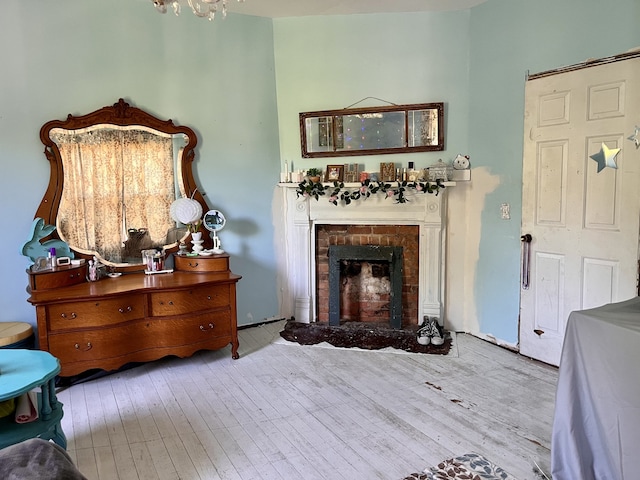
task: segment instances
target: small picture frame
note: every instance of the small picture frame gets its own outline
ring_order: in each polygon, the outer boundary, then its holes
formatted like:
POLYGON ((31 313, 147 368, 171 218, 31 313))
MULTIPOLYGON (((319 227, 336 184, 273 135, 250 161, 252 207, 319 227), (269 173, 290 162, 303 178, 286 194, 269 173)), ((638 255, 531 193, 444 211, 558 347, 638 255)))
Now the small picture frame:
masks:
POLYGON ((325 182, 342 182, 344 179, 344 165, 327 165, 325 172, 325 182))

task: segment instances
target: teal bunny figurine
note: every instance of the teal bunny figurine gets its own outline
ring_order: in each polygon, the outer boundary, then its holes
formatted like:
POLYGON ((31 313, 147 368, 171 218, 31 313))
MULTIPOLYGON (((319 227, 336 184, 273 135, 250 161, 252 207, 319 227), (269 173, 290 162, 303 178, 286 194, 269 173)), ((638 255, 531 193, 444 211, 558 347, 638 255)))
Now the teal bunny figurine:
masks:
POLYGON ((38 257, 46 257, 50 250, 54 247, 57 257, 65 257, 74 258, 74 254, 71 250, 67 243, 59 239, 51 239, 41 243, 41 239, 45 238, 51 234, 57 227, 53 225, 46 225, 43 219, 38 217, 33 221, 31 229, 31 234, 28 241, 23 246, 21 252, 23 255, 29 257, 34 263, 38 257))

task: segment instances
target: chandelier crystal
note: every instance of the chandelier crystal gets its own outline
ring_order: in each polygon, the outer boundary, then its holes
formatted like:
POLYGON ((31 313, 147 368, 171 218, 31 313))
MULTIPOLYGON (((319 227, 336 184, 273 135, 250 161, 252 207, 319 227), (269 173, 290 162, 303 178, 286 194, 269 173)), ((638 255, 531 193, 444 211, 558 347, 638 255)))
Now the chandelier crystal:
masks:
MULTIPOLYGON (((223 17, 226 17, 227 11, 227 0, 186 0, 194 15, 202 18, 206 18, 210 21, 214 20, 216 13, 220 10, 223 17)), ((157 11, 163 14, 167 12, 169 5, 177 17, 181 11, 181 0, 151 0, 153 3, 157 11)), ((236 0, 239 2, 244 2, 244 0, 236 0)))

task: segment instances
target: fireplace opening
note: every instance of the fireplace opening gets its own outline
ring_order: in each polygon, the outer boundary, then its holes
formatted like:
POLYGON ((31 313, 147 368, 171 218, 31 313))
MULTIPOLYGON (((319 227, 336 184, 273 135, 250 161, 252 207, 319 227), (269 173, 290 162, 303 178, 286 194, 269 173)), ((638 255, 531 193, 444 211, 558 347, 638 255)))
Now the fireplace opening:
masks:
POLYGON ((382 318, 390 318, 391 281, 389 263, 385 261, 365 261, 344 259, 340 261, 340 319, 344 321, 361 322, 377 322, 382 318))
POLYGON ((329 325, 339 326, 345 310, 341 309, 342 300, 347 296, 356 300, 353 304, 358 307, 358 316, 363 315, 370 318, 374 312, 373 321, 379 320, 381 311, 388 311, 388 316, 391 327, 395 329, 402 329, 402 291, 403 247, 389 247, 374 245, 345 246, 331 245, 329 249, 329 325), (387 282, 377 280, 384 279, 384 270, 388 271, 387 282), (361 288, 364 283, 365 289, 361 288))
MULTIPOLYGON (((316 321, 329 324, 329 275, 330 271, 329 248, 333 246, 373 247, 400 247, 402 252, 397 254, 402 258, 401 281, 394 284, 401 292, 395 299, 400 302, 402 328, 410 328, 418 324, 420 226, 416 225, 317 224, 314 229, 315 233, 316 316, 316 321)), ((371 326, 376 323, 389 325, 391 316, 391 278, 387 272, 392 272, 387 258, 354 258, 348 255, 343 257, 339 267, 352 273, 359 269, 369 275, 369 268, 375 277, 369 279, 371 290, 375 287, 378 295, 382 298, 386 284, 388 298, 385 310, 380 304, 368 312, 355 314, 352 309, 348 315, 360 315, 360 322, 370 321, 371 326)), ((341 304, 346 306, 346 301, 342 297, 341 304)), ((349 308, 356 309, 355 303, 349 308)), ((348 287, 355 289, 355 284, 348 287)))

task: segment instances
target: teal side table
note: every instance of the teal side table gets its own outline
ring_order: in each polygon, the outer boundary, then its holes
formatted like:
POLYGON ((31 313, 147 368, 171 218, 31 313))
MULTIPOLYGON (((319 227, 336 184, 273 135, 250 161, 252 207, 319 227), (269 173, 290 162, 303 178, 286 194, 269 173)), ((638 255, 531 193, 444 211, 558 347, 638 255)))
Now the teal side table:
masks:
POLYGON ((47 440, 52 440, 66 450, 67 442, 61 426, 61 420, 63 416, 63 405, 57 400, 55 390, 55 377, 60 371, 60 365, 58 360, 47 352, 36 350, 14 349, 1 349, 0 354, 0 401, 8 400, 19 396, 32 390, 37 387, 41 387, 41 393, 38 393, 38 400, 39 418, 33 422, 21 424, 16 423, 14 414, 0 419, 0 448, 21 442, 28 439, 37 437, 47 440))

